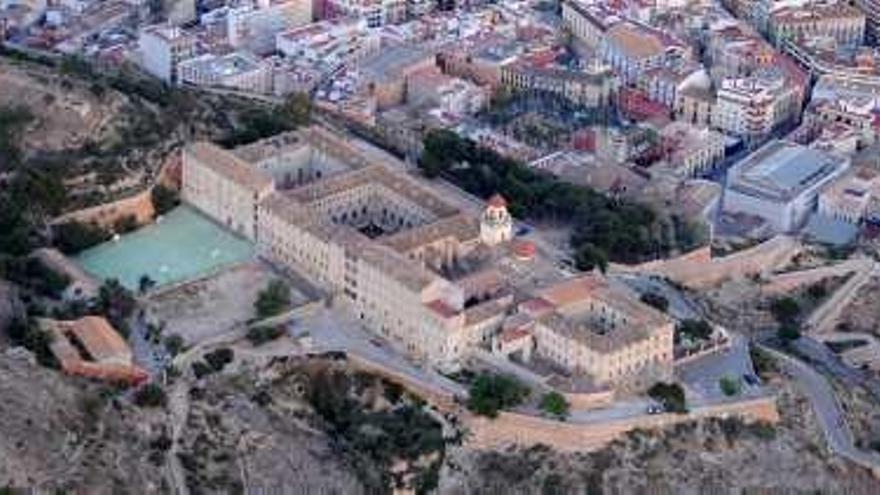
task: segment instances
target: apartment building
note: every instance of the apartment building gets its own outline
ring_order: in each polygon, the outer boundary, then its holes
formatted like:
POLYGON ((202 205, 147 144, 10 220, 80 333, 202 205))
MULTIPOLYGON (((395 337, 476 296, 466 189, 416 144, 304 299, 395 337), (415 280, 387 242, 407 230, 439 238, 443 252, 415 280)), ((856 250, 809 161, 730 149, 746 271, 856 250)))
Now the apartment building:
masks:
POLYGON ((229 44, 234 48, 247 50, 257 54, 268 54, 275 49, 276 38, 277 34, 293 28, 311 23, 313 19, 312 6, 312 0, 257 0, 251 4, 244 4, 230 9, 227 13, 227 35, 229 44))
POLYGON ((208 86, 229 88, 248 92, 269 94, 273 91, 273 73, 271 63, 261 60, 247 52, 234 52, 226 55, 205 54, 179 63, 177 69, 179 82, 200 86, 208 86))
POLYGON ((177 82, 177 67, 178 63, 193 57, 197 54, 197 42, 196 38, 177 27, 161 25, 146 27, 140 31, 138 41, 141 66, 149 73, 166 82, 177 82))

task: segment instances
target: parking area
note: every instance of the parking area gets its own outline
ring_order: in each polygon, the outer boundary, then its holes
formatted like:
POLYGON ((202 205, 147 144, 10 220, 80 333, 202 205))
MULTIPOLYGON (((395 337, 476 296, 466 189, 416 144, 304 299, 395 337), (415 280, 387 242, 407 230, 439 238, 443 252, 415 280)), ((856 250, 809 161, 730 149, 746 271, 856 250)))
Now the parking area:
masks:
POLYGON ((677 377, 685 388, 689 403, 696 404, 763 395, 763 388, 756 382, 756 376, 750 357, 747 339, 737 334, 731 334, 731 345, 727 350, 719 351, 678 366, 676 370, 677 377), (722 391, 721 381, 725 376, 740 384, 739 393, 728 396, 722 391))

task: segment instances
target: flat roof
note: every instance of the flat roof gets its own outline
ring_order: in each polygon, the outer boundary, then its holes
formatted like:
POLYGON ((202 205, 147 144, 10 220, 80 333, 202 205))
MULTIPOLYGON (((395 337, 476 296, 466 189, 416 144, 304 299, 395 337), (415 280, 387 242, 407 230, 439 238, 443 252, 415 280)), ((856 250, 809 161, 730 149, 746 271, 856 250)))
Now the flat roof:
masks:
POLYGON ((761 197, 777 201, 788 201, 830 176, 847 167, 845 160, 819 150, 792 143, 777 140, 769 143, 758 150, 733 167, 729 183, 731 189, 748 195, 761 197))

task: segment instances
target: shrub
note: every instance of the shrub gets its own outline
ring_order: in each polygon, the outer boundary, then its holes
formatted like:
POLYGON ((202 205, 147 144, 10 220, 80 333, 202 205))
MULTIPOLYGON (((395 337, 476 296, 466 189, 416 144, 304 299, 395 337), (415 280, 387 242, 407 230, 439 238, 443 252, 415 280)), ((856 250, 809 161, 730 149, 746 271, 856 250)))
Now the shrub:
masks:
POLYGON ((770 308, 771 312, 780 324, 790 324, 795 322, 800 313, 800 305, 797 300, 789 296, 785 296, 774 300, 771 304, 770 308))
POLYGON ((266 288, 259 293, 254 305, 258 318, 262 319, 277 315, 283 312, 290 306, 291 300, 289 287, 281 280, 277 279, 270 282, 266 288))
POLYGON ((135 230, 139 227, 137 219, 135 215, 125 215, 114 222, 113 228, 114 232, 121 234, 131 232, 135 230))
POLYGON ((174 208, 180 203, 179 194, 176 190, 165 186, 161 184, 156 184, 151 191, 151 200, 156 215, 164 215, 174 208))
POLYGON ((741 383, 738 378, 726 375, 719 379, 719 386, 723 394, 727 396, 734 396, 739 394, 741 390, 741 383))
POLYGON ((760 377, 765 378, 768 374, 776 371, 777 369, 775 361, 771 355, 757 347, 751 344, 749 349, 750 353, 750 356, 756 372, 760 377))
POLYGON ((68 221, 68 222, 56 225, 53 230, 55 244, 60 250, 66 254, 74 254, 106 241, 110 236, 106 230, 96 224, 84 223, 76 221, 68 221))
POLYGON ((663 404, 668 411, 679 413, 687 413, 686 400, 684 389, 677 383, 668 383, 658 382, 648 390, 648 395, 655 400, 663 404))
POLYGON ((183 337, 177 334, 172 334, 164 337, 164 345, 166 349, 171 356, 176 356, 183 350, 185 343, 183 337))
POLYGON ((668 310, 669 302, 665 297, 659 294, 652 292, 647 292, 642 294, 640 298, 641 301, 651 306, 660 311, 665 312, 668 310))
POLYGON ((234 352, 229 348, 221 348, 205 354, 204 358, 206 363, 216 372, 222 371, 225 366, 233 361, 234 357, 234 352))
POLYGON ((165 392, 158 384, 152 383, 147 383, 136 391, 134 397, 135 404, 141 407, 164 407, 167 401, 167 397, 165 392))
POLYGON ((24 259, 19 258, 6 264, 6 278, 18 284, 32 289, 42 296, 58 299, 70 284, 72 280, 68 276, 52 269, 35 256, 24 259))
POLYGON ((563 395, 556 391, 552 391, 542 395, 540 406, 544 412, 559 419, 563 419, 567 417, 569 413, 570 406, 563 395))
POLYGON ((808 296, 815 301, 818 301, 825 298, 828 294, 828 290, 825 285, 821 282, 808 286, 807 293, 808 296))
POLYGON ((761 439, 767 440, 771 440, 775 438, 776 434, 776 427, 771 423, 764 421, 759 421, 749 424, 748 428, 755 436, 761 439))
POLYGON ((193 373, 196 379, 200 379, 205 376, 211 375, 214 371, 210 366, 203 361, 194 361, 191 366, 193 373))
POLYGON ((777 337, 785 343, 787 343, 796 340, 801 337, 801 333, 797 325, 787 323, 780 326, 777 331, 777 337))
POLYGON ((137 302, 131 291, 126 288, 116 279, 108 279, 101 286, 95 303, 96 309, 110 321, 110 322, 120 333, 124 333, 127 328, 127 320, 134 312, 137 306, 137 302))
POLYGON ((708 340, 711 336, 713 331, 712 327, 708 322, 704 320, 687 319, 681 321, 676 328, 676 332, 680 335, 687 336, 693 339, 700 340, 708 340))
POLYGON ((255 346, 258 346, 274 340, 285 334, 286 330, 282 324, 277 326, 263 326, 250 328, 246 335, 247 339, 255 346))
POLYGON ((49 367, 54 367, 56 363, 55 359, 50 347, 52 341, 53 335, 39 327, 34 321, 30 320, 15 319, 8 324, 6 328, 6 333, 13 345, 21 346, 33 352, 38 362, 43 365, 49 367))
POLYGON ((385 398, 389 403, 393 404, 397 404, 400 400, 403 394, 404 388, 399 384, 383 378, 381 383, 382 383, 383 394, 385 398))
POLYGON ((478 376, 471 385, 468 401, 468 408, 478 414, 493 418, 497 416, 499 410, 515 406, 521 403, 529 394, 529 389, 514 378, 506 375, 484 373, 478 376))

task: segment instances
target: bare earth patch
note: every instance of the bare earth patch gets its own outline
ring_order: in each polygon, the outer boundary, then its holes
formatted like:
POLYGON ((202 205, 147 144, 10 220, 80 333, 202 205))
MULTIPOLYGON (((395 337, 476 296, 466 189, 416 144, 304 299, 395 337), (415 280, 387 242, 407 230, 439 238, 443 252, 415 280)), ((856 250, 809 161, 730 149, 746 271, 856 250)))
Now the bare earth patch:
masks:
MULTIPOLYGON (((225 333, 242 326, 255 318, 254 305, 259 292, 280 275, 276 273, 266 264, 256 259, 224 270, 212 276, 179 285, 159 292, 149 297, 148 312, 153 318, 165 323, 165 335, 178 334, 191 344, 225 333)), ((292 305, 297 306, 307 302, 307 297, 295 287, 292 287, 292 305)))

